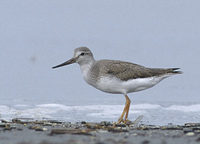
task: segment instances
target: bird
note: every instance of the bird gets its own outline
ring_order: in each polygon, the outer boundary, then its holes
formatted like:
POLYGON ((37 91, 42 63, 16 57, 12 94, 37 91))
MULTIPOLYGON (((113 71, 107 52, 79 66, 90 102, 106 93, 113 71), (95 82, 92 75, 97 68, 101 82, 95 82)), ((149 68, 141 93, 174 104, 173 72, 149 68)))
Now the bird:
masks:
POLYGON ((52 67, 53 69, 74 63, 78 63, 83 77, 86 82, 97 89, 107 93, 118 94, 122 94, 125 96, 126 102, 122 113, 117 122, 117 124, 129 122, 128 117, 131 100, 129 98, 127 94, 130 93, 144 90, 150 88, 154 86, 164 79, 170 76, 178 74, 182 74, 182 71, 177 71, 181 68, 150 68, 140 65, 134 63, 117 60, 109 60, 105 59, 101 60, 95 60, 92 51, 87 47, 79 47, 74 50, 74 54, 72 58, 61 64, 52 67))

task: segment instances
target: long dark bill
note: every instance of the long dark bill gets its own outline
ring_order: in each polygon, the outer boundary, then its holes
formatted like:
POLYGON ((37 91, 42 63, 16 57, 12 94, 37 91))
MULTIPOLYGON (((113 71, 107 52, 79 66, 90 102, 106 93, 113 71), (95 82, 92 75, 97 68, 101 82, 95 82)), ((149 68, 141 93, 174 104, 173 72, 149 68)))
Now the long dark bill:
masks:
POLYGON ((60 67, 71 64, 76 62, 76 58, 71 58, 71 59, 63 63, 56 66, 52 67, 53 69, 56 68, 60 67))

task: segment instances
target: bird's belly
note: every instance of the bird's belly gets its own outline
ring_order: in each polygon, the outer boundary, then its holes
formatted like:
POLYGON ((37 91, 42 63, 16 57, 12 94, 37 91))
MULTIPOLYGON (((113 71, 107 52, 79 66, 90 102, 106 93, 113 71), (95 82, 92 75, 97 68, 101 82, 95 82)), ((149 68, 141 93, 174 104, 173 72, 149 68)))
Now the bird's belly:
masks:
POLYGON ((162 80, 161 78, 157 77, 145 78, 141 78, 133 79, 126 81, 122 81, 116 78, 104 77, 105 78, 101 78, 97 83, 95 87, 100 90, 106 92, 110 93, 125 94, 132 92, 135 92, 147 89, 152 87, 162 80))

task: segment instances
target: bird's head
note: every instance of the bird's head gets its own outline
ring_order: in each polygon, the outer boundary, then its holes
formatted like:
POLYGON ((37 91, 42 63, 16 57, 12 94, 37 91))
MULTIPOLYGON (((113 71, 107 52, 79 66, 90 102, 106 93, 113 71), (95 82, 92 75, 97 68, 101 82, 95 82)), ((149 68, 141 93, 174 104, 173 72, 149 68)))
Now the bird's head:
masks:
POLYGON ((89 48, 85 47, 78 47, 80 48, 76 48, 74 51, 74 56, 72 58, 65 62, 56 66, 55 66, 51 68, 56 68, 67 65, 75 63, 78 63, 80 65, 86 64, 94 61, 93 55, 89 48))

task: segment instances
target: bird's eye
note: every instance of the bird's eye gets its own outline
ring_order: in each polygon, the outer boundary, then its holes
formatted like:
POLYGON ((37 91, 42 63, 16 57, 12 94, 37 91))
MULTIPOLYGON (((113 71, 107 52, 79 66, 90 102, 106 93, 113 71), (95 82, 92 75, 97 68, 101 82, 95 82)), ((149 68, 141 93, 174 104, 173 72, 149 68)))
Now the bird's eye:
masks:
POLYGON ((86 54, 84 53, 79 54, 82 56, 86 54))

